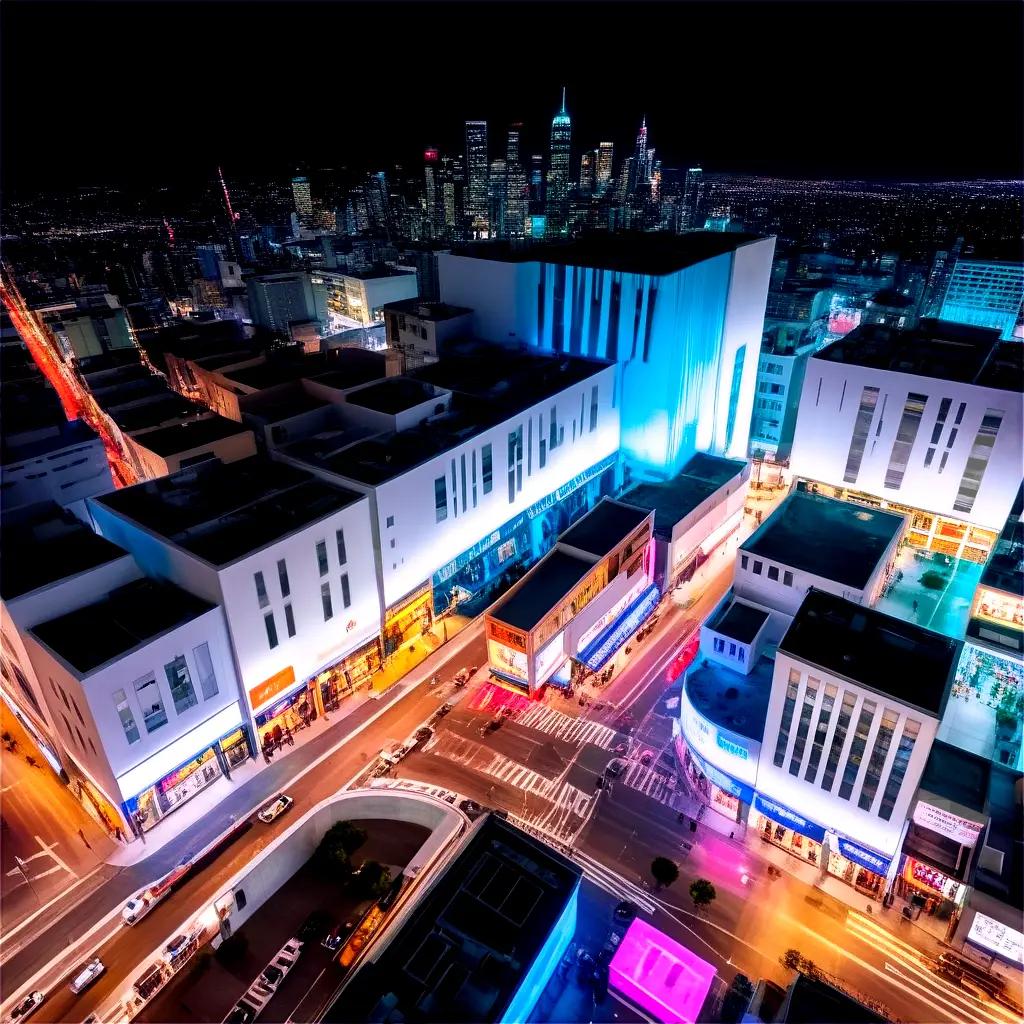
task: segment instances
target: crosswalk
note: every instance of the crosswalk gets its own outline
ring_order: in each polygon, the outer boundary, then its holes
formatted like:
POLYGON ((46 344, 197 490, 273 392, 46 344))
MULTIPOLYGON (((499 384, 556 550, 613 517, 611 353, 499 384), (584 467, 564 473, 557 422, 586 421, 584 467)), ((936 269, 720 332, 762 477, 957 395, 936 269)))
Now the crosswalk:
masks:
POLYGON ((569 856, 583 869, 584 877, 595 885, 621 900, 629 900, 648 914, 653 914, 658 907, 649 893, 591 856, 580 850, 571 850, 569 856))
POLYGON ((671 806, 677 790, 677 778, 656 763, 652 766, 645 766, 636 761, 630 761, 624 775, 619 778, 618 783, 640 792, 664 805, 671 806))

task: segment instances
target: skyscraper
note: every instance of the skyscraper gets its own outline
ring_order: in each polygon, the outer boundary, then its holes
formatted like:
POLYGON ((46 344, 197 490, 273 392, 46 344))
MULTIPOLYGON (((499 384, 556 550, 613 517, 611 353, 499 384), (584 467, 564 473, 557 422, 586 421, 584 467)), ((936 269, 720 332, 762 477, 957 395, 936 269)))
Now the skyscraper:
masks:
POLYGON ((570 173, 571 147, 571 122, 565 106, 565 88, 563 88, 562 107, 552 120, 550 151, 550 167, 548 175, 548 184, 546 233, 550 236, 564 236, 568 230, 568 200, 570 173))
POLYGON ((431 238, 439 234, 445 222, 443 193, 438 173, 438 149, 429 146, 424 152, 424 180, 425 218, 429 227, 428 231, 431 238))
POLYGON ((465 125, 465 141, 466 157, 465 164, 466 182, 465 215, 469 223, 471 235, 487 233, 488 201, 488 142, 486 121, 467 121, 465 125))
POLYGON ((510 125, 508 132, 505 163, 506 173, 505 234, 511 237, 517 237, 524 234, 528 195, 526 177, 520 154, 520 142, 522 126, 519 122, 510 125))
POLYGON ((508 182, 506 163, 505 159, 497 159, 490 162, 489 168, 488 191, 488 215, 487 220, 491 237, 503 238, 507 237, 506 210, 508 182))
POLYGON ((581 153, 579 187, 579 193, 583 196, 590 196, 595 190, 595 177, 597 154, 595 150, 588 150, 581 153))
POLYGON ((292 188, 294 200, 295 212, 299 222, 304 227, 310 227, 313 214, 310 185, 307 176, 297 176, 292 178, 292 188))
POLYGON ((545 186, 542 154, 533 154, 530 159, 529 191, 531 207, 530 212, 540 214, 543 210, 543 205, 545 197, 545 186))
POLYGON ((371 226, 374 230, 390 236, 394 226, 391 208, 388 183, 384 171, 379 171, 367 175, 366 194, 367 211, 371 226))
POLYGON ((614 146, 612 142, 601 142, 597 150, 597 157, 595 175, 595 191, 599 194, 603 194, 608 188, 612 178, 614 153, 614 146))
POLYGON ((683 193, 681 227, 682 231, 697 230, 702 226, 703 193, 704 189, 702 170, 699 166, 688 169, 685 177, 683 193))

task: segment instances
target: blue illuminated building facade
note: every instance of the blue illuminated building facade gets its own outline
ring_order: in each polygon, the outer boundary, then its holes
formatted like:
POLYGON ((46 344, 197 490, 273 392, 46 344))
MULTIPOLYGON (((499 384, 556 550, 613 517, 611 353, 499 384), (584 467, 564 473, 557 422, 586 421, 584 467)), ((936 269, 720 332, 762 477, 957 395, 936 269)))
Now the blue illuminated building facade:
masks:
POLYGON ((675 237, 650 233, 639 236, 618 235, 515 249, 498 242, 478 245, 439 258, 440 285, 443 301, 473 308, 476 335, 502 344, 525 344, 545 351, 606 359, 618 365, 617 400, 621 417, 621 446, 628 472, 636 478, 672 478, 695 452, 742 458, 746 456, 774 239, 738 234, 694 233, 675 237))
POLYGON ((939 319, 999 330, 1001 339, 1024 338, 1024 263, 1013 261, 990 261, 961 259, 956 264, 945 293, 939 315, 939 319))

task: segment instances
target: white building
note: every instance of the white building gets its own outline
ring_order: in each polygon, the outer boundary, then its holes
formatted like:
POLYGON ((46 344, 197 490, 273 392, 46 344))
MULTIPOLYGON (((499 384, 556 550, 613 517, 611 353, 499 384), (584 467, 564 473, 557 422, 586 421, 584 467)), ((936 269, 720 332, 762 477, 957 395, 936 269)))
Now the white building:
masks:
POLYGON ((27 631, 26 645, 54 721, 59 722, 64 748, 120 814, 114 821, 127 835, 134 829, 148 829, 162 817, 230 771, 230 765, 250 757, 250 744, 243 725, 248 715, 241 702, 222 608, 166 583, 139 578, 56 618, 38 622, 27 631))
POLYGON ((402 372, 436 361, 448 342, 471 336, 472 310, 464 307, 455 307, 436 302, 430 303, 414 299, 387 304, 384 309, 388 348, 400 354, 402 372))
POLYGON ((1024 469, 1024 420, 1022 348, 1017 344, 999 341, 995 331, 924 319, 916 331, 897 331, 873 325, 859 328, 811 357, 805 376, 791 462, 792 472, 814 490, 911 515, 909 543, 954 557, 985 561, 1013 503, 1024 469))
POLYGON ((418 294, 417 274, 413 271, 398 271, 383 264, 367 271, 348 271, 319 269, 312 276, 313 287, 325 295, 330 334, 348 328, 367 326, 384 321, 384 307, 390 303, 415 298, 418 294))
POLYGON ((602 237, 520 249, 493 242, 439 257, 440 292, 443 302, 473 308, 474 334, 492 342, 527 346, 555 354, 604 358, 616 364, 623 453, 631 472, 648 479, 672 478, 696 451, 741 459, 746 456, 774 239, 747 235, 698 232, 681 236, 653 234, 602 237))
POLYGON ((257 457, 225 465, 211 462, 118 492, 90 505, 99 532, 131 552, 148 575, 172 581, 185 590, 223 607, 234 656, 234 668, 246 696, 245 718, 253 720, 262 741, 276 726, 297 728, 369 678, 379 664, 380 604, 368 499, 354 491, 325 483, 296 468, 257 457))

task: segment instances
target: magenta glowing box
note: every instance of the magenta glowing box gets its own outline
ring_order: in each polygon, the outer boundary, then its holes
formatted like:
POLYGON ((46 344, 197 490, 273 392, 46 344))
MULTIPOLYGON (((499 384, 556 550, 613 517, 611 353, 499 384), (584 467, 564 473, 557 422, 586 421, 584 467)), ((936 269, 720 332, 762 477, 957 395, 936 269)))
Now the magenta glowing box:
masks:
POLYGON ((638 917, 632 923, 622 940, 609 966, 609 984, 617 991, 664 1024, 694 1024, 716 974, 716 969, 667 935, 638 917))

